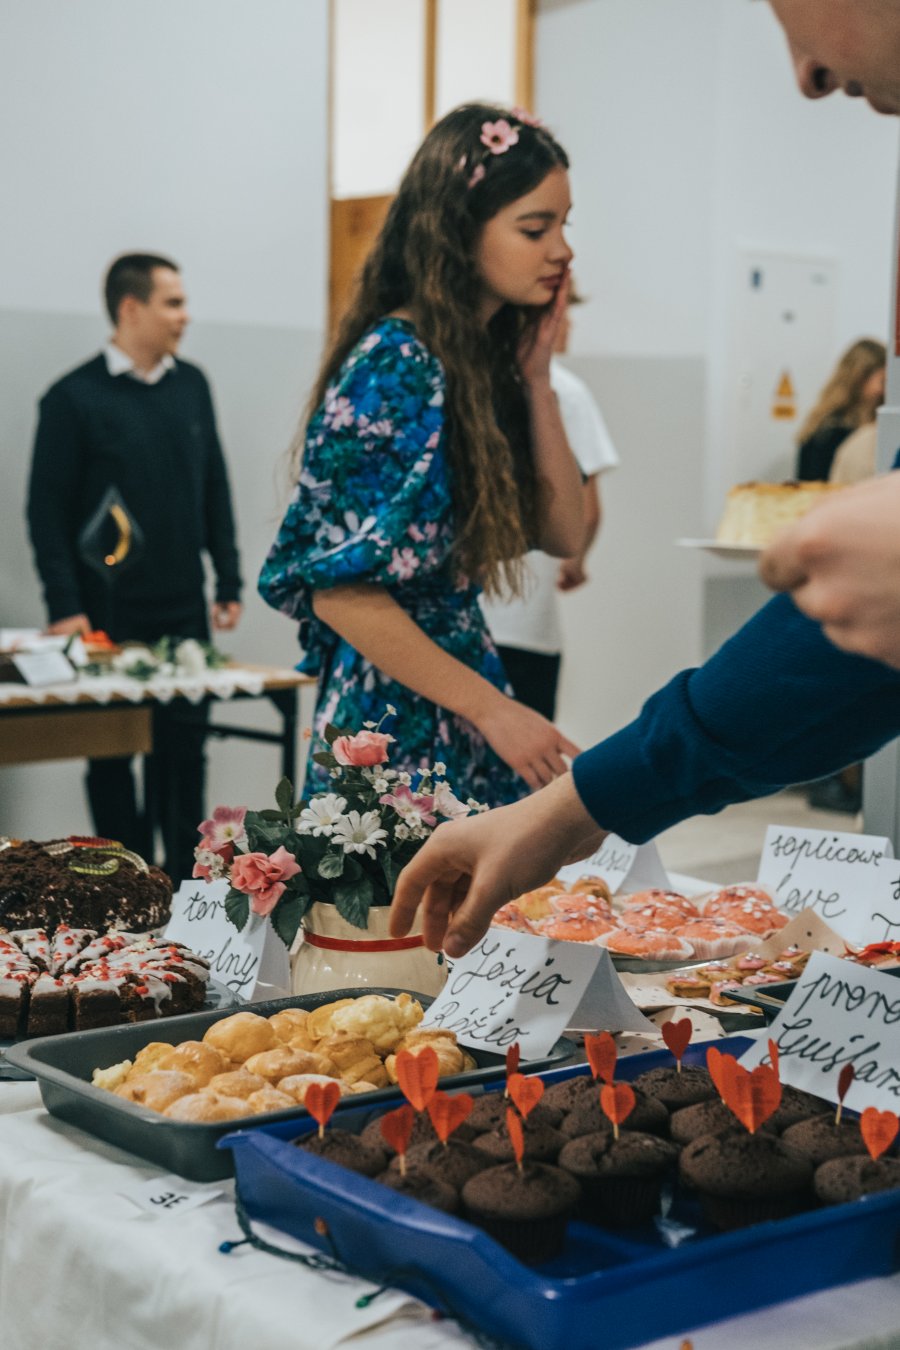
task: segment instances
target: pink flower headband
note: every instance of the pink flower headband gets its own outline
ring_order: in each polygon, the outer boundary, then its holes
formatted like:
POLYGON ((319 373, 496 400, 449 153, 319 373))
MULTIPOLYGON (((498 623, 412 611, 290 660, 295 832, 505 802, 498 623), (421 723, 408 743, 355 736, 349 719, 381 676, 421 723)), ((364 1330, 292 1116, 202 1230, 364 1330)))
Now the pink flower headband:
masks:
MULTIPOLYGON (((519 142, 519 127, 503 117, 494 122, 486 121, 482 124, 479 139, 481 143, 491 155, 504 154, 519 142)), ((523 109, 514 108, 510 114, 520 124, 532 127, 541 127, 541 121, 523 109)), ((476 163, 466 184, 469 191, 477 185, 485 178, 486 168, 484 161, 476 163)), ((463 156, 459 166, 462 171, 466 168, 469 156, 463 156)))

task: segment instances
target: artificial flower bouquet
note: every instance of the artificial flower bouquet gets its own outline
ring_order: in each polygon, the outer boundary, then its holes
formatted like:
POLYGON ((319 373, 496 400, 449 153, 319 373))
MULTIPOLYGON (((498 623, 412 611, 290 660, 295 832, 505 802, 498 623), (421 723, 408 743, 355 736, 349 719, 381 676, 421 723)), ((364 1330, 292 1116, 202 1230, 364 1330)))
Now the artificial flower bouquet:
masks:
POLYGON ((311 903, 331 903, 348 923, 365 930, 370 906, 390 904, 397 877, 442 819, 448 820, 486 809, 472 799, 460 801, 446 781, 443 763, 420 769, 416 776, 386 766, 393 737, 380 730, 384 719, 354 734, 328 725, 323 735, 330 749, 312 757, 329 770, 334 788, 295 803, 292 783, 283 777, 275 791, 276 809, 216 808, 211 819, 202 822, 193 875, 206 880, 227 879, 230 887, 224 904, 230 921, 243 930, 251 913, 268 916, 280 938, 289 948, 311 903))

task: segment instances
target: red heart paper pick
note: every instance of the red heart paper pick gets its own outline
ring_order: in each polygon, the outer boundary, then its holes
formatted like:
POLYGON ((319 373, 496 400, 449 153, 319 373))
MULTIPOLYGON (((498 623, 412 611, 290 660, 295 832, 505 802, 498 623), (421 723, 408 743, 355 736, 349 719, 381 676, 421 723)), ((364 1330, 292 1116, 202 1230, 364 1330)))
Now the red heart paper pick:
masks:
POLYGON ((413 1108, 407 1103, 382 1117, 380 1124, 381 1135, 398 1156, 404 1156, 408 1147, 415 1120, 415 1113, 413 1108))
POLYGON ((324 1128, 340 1099, 341 1095, 340 1085, 335 1081, 324 1084, 316 1082, 309 1085, 303 1100, 303 1104, 311 1116, 319 1123, 321 1133, 324 1128))
POLYGON ((508 1082, 508 1094, 524 1120, 525 1120, 544 1094, 545 1086, 542 1080, 538 1078, 530 1078, 520 1074, 513 1074, 508 1082))
POLYGON ((692 1037, 693 1027, 690 1018, 685 1018, 678 1021, 668 1021, 662 1025, 661 1032, 664 1042, 674 1057, 679 1066, 692 1037))
POLYGON ((614 1077, 617 1058, 617 1048, 613 1038, 608 1031, 594 1035, 585 1035, 584 1040, 585 1049, 593 1077, 608 1083, 612 1082, 614 1077))
POLYGON ((516 1042, 508 1048, 506 1055, 506 1073, 507 1079, 518 1072, 520 1061, 520 1044, 516 1042))
POLYGON ((759 1065, 751 1072, 735 1061, 726 1071, 725 1091, 722 1096, 725 1104, 752 1134, 774 1113, 781 1101, 782 1089, 776 1071, 770 1065, 759 1065))
POLYGON ((469 1094, 463 1093, 452 1095, 437 1090, 430 1101, 427 1110, 436 1134, 441 1141, 445 1143, 452 1133, 467 1119, 473 1108, 473 1097, 469 1094))
POLYGON ((773 1039, 769 1037, 768 1042, 769 1057, 771 1065, 777 1075, 779 1074, 780 1066, 780 1052, 777 1042, 773 1039))
POLYGON ((724 1054, 712 1045, 707 1051, 707 1067, 715 1087, 720 1096, 724 1100, 730 1069, 736 1063, 735 1056, 724 1054))
POLYGON ((879 1111, 874 1107, 869 1107, 863 1111, 859 1122, 861 1134, 872 1159, 876 1160, 891 1146, 900 1129, 900 1120, 896 1114, 890 1111, 879 1111))
POLYGON ((843 1103, 847 1093, 855 1076, 855 1069, 853 1064, 848 1063, 844 1065, 840 1072, 838 1080, 837 1093, 839 1102, 843 1103))
POLYGON ((506 1112, 506 1122, 517 1165, 521 1171, 524 1154, 524 1134, 522 1122, 514 1110, 508 1108, 506 1112))
POLYGON ((439 1073, 439 1061, 436 1053, 431 1046, 426 1046, 416 1054, 406 1050, 399 1051, 396 1057, 395 1066, 398 1084, 406 1098, 417 1111, 424 1111, 436 1090, 439 1073))
POLYGON ((600 1091, 600 1104, 603 1111, 613 1124, 616 1132, 619 1126, 634 1109, 636 1098, 633 1090, 628 1083, 605 1084, 600 1091))

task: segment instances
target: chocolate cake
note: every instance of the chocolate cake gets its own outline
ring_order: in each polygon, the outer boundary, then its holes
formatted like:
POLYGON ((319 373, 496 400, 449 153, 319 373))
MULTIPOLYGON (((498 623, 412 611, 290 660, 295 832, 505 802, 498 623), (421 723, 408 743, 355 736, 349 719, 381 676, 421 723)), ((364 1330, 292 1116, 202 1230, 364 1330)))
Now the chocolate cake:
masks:
POLYGON ((51 939, 41 928, 0 933, 0 1037, 9 1039, 19 1035, 35 1036, 148 1020, 197 1009, 205 1003, 209 970, 207 961, 183 946, 160 937, 127 935, 122 933, 99 934, 90 929, 72 929, 60 923, 51 939))
POLYGON ((64 839, 40 842, 0 839, 0 924, 9 929, 36 928, 52 939, 60 923, 104 931, 113 927, 139 933, 165 924, 171 909, 172 884, 166 874, 114 841, 73 836, 64 839))

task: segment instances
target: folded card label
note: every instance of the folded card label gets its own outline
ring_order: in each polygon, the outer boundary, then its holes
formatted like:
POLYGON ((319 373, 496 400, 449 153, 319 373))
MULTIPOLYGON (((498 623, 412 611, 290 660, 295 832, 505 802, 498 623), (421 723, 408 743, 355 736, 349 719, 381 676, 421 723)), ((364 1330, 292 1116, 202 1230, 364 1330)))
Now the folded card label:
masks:
POLYGON ((585 877, 597 877, 604 880, 613 894, 620 890, 669 889, 670 883, 654 842, 641 845, 629 844, 616 835, 609 834, 595 853, 583 861, 563 867, 558 873, 559 879, 570 885, 585 877))
POLYGON ((879 864, 893 853, 888 838, 835 832, 829 832, 772 825, 768 827, 757 880, 772 891, 777 906, 792 917, 807 908, 815 909, 827 923, 849 941, 874 940, 859 935, 868 930, 869 905, 861 903, 861 896, 884 883, 879 864))
POLYGON ((221 1196, 225 1188, 222 1183, 216 1185, 192 1183, 174 1174, 169 1174, 148 1180, 118 1192, 144 1212, 161 1214, 184 1213, 221 1196))
POLYGON ((184 944, 210 962, 210 977, 247 999, 251 999, 259 981, 282 987, 289 985, 287 951, 266 919, 252 914, 245 928, 240 933, 227 917, 224 905, 230 883, 223 879, 212 882, 193 880, 184 882, 173 897, 171 918, 164 932, 167 938, 184 944))
MULTIPOLYGON (((779 1074, 782 1082, 836 1102, 839 1075, 846 1064, 854 1066, 854 1079, 844 1100, 847 1107, 862 1112, 868 1105, 897 1112, 900 1107, 900 978, 815 952, 767 1034, 778 1046, 779 1074)), ((769 1061, 768 1041, 762 1037, 740 1060, 748 1069, 769 1061)))
POLYGON ((445 986, 426 1013, 424 1023, 454 1031, 460 1044, 501 1054, 518 1041, 524 1060, 546 1055, 572 1019, 602 955, 600 948, 492 928, 466 956, 453 962, 445 986))

